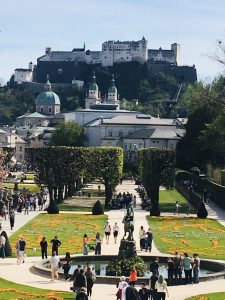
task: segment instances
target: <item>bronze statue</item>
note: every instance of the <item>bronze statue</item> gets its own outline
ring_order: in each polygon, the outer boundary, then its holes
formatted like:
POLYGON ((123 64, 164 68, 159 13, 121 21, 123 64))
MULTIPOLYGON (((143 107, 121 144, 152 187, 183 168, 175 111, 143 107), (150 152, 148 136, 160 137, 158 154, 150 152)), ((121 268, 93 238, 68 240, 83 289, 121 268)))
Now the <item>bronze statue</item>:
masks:
POLYGON ((128 205, 127 208, 127 213, 124 217, 122 222, 124 223, 124 234, 123 239, 125 239, 127 232, 128 234, 127 240, 129 241, 133 241, 134 240, 133 235, 134 227, 133 220, 134 216, 133 207, 130 205, 128 205))

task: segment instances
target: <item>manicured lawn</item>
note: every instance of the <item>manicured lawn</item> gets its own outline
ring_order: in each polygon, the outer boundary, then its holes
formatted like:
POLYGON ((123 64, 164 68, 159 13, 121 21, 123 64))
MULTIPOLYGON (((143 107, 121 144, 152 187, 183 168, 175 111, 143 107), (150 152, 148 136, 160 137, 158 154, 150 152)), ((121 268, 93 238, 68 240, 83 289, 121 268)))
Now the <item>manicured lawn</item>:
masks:
MULTIPOLYGON (((39 193, 40 191, 40 187, 36 184, 30 183, 32 184, 28 183, 19 183, 18 186, 19 190, 22 190, 24 188, 28 189, 31 193, 39 193)), ((3 183, 3 187, 12 188, 14 188, 14 183, 3 183)))
POLYGON ((215 220, 209 219, 201 219, 189 217, 179 217, 176 216, 172 217, 147 217, 150 228, 151 227, 156 245, 161 252, 166 253, 174 254, 175 251, 179 251, 181 253, 187 252, 188 254, 198 253, 200 257, 215 259, 225 259, 225 228, 221 225, 215 220))
POLYGON ((2 300, 6 300, 19 299, 28 300, 32 299, 35 300, 39 299, 46 300, 52 299, 53 300, 64 300, 75 299, 74 293, 49 290, 44 289, 40 289, 14 283, 3 279, 0 279, 0 299, 2 300))
POLYGON ((62 211, 68 211, 83 212, 91 212, 92 210, 92 208, 90 207, 85 207, 73 205, 62 203, 60 204, 59 205, 59 210, 62 211))
POLYGON ((64 255, 68 250, 71 254, 78 253, 82 253, 82 242, 83 236, 85 233, 89 236, 90 243, 94 244, 93 240, 97 232, 103 233, 103 229, 105 224, 107 220, 107 216, 103 215, 98 216, 94 216, 89 214, 77 214, 61 213, 57 215, 49 215, 44 213, 39 215, 24 226, 9 238, 14 252, 16 251, 14 246, 19 237, 23 236, 27 244, 27 256, 40 256, 40 242, 44 236, 45 236, 49 244, 48 251, 49 255, 51 252, 51 247, 50 242, 55 235, 57 235, 62 244, 59 249, 59 254, 64 255), (37 251, 34 250, 35 247, 37 251))
POLYGON ((190 298, 186 299, 187 300, 224 300, 225 298, 225 293, 223 292, 219 293, 205 294, 204 294, 196 296, 194 296, 190 298))
MULTIPOLYGON (((177 200, 180 205, 181 205, 180 212, 186 213, 186 208, 187 200, 175 189, 171 190, 160 190, 159 199, 160 197, 160 210, 163 212, 174 212, 175 204, 177 200)), ((190 206, 190 213, 196 213, 196 211, 194 207, 192 206, 190 206)))

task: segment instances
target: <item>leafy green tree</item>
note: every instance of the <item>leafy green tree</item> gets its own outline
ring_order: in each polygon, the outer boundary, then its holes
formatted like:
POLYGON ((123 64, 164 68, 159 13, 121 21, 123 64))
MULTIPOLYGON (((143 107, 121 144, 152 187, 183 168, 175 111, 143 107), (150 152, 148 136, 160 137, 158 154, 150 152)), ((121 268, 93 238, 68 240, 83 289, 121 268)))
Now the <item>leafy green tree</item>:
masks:
POLYGON ((56 146, 82 146, 84 141, 84 131, 82 126, 75 122, 66 122, 58 125, 55 130, 52 136, 51 141, 51 145, 56 146))
POLYGON ((159 201, 159 189, 161 185, 167 189, 171 189, 174 185, 175 173, 175 153, 173 150, 157 148, 146 148, 138 150, 139 170, 144 188, 146 189, 147 193, 151 200, 152 206, 150 213, 151 216, 160 216, 159 201))
POLYGON ((113 192, 115 188, 119 183, 120 178, 122 177, 123 165, 123 152, 122 148, 116 147, 96 147, 90 149, 88 164, 89 164, 87 169, 89 173, 93 174, 93 177, 100 179, 105 186, 105 208, 109 208, 109 204, 112 199, 113 192))

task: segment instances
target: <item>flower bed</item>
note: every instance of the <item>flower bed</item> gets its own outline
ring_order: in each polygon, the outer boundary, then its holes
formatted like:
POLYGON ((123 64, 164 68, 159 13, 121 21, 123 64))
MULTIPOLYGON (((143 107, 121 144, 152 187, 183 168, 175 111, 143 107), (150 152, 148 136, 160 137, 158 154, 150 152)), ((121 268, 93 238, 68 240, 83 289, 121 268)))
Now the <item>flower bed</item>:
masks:
POLYGON ((198 253, 200 257, 215 259, 225 259, 225 228, 221 225, 215 220, 209 219, 202 219, 187 217, 148 217, 148 222, 150 226, 153 231, 154 240, 159 250, 164 253, 172 254, 176 251, 182 253, 186 252, 191 255, 191 254, 198 253))
POLYGON ((0 288, 1 300, 10 300, 14 299, 21 300, 28 300, 32 299, 34 300, 39 299, 46 300, 51 299, 53 300, 74 299, 74 293, 57 291, 53 291, 35 288, 33 288, 28 286, 20 285, 1 279, 0 280, 0 288))
POLYGON ((51 248, 50 241, 57 235, 62 244, 59 248, 59 254, 63 255, 67 252, 73 253, 73 254, 82 252, 82 241, 84 233, 88 235, 90 243, 94 243, 93 242, 97 231, 103 233, 104 224, 105 224, 107 220, 107 216, 102 215, 100 216, 94 216, 86 214, 72 214, 60 213, 62 214, 55 215, 41 214, 29 222, 14 234, 10 238, 10 242, 15 255, 15 249, 14 245, 20 236, 23 236, 27 244, 27 256, 40 256, 40 242, 45 235, 48 245, 48 250, 49 256, 51 253, 51 248))

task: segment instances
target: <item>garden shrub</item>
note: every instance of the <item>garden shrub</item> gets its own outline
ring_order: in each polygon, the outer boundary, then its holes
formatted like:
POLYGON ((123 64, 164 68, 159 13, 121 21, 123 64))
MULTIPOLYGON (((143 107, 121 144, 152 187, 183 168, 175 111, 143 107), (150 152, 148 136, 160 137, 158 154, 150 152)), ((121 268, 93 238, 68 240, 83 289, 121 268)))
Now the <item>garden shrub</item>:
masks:
POLYGON ((47 209, 48 214, 58 214, 59 213, 59 209, 57 203, 55 201, 51 201, 47 209))
POLYGON ((94 215, 100 215, 104 214, 104 209, 102 204, 98 199, 98 202, 97 200, 93 206, 92 211, 93 216, 94 215))
POLYGON ((200 218, 204 219, 207 218, 208 214, 207 210, 205 206, 204 202, 202 202, 199 207, 197 214, 197 217, 200 218))

